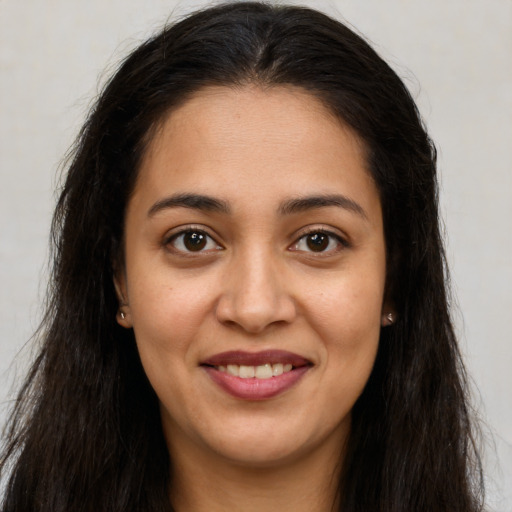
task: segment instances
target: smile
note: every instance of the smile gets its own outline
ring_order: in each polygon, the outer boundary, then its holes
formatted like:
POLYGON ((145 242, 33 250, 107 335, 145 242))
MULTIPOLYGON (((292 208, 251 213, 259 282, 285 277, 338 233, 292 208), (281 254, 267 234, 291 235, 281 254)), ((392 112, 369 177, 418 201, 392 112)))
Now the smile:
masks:
POLYGON ((277 377, 282 374, 290 371, 293 369, 293 365, 289 363, 285 364, 279 363, 274 364, 266 363, 265 364, 256 366, 250 366, 231 364, 224 366, 215 367, 222 372, 226 372, 230 375, 246 379, 248 378, 265 379, 269 379, 273 377, 277 377))
POLYGON ((284 351, 267 351, 256 353, 251 353, 239 351, 233 351, 216 355, 204 361, 201 365, 214 383, 230 395, 240 399, 259 401, 271 398, 284 392, 297 384, 312 366, 311 362, 296 354, 284 351))

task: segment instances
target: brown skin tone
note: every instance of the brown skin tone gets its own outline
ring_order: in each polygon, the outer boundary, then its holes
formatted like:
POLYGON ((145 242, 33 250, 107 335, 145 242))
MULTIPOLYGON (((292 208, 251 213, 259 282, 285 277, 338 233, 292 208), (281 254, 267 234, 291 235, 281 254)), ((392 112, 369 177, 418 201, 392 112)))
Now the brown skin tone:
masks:
POLYGON ((390 311, 384 299, 386 261, 381 208, 378 192, 366 168, 362 143, 352 131, 333 118, 315 98, 300 89, 278 87, 265 90, 255 87, 234 88, 206 88, 169 115, 154 137, 145 156, 127 212, 125 227, 125 266, 115 279, 124 317, 118 316, 119 324, 134 330, 142 363, 161 404, 163 427, 175 472, 170 498, 178 512, 235 510, 328 511, 335 501, 339 460, 350 428, 350 412, 371 372, 385 315, 390 311), (216 354, 231 350, 255 352, 269 349, 287 350, 306 358, 312 366, 293 387, 270 399, 258 401, 243 400, 227 394, 206 373, 200 362, 216 354), (222 208, 180 206, 164 200, 177 194, 201 194, 221 203, 222 208), (314 208, 307 200, 299 209, 290 201, 312 197, 331 198, 314 208), (203 235, 204 244, 191 251, 190 233, 203 235), (325 243, 315 246, 312 233, 319 233, 325 243))

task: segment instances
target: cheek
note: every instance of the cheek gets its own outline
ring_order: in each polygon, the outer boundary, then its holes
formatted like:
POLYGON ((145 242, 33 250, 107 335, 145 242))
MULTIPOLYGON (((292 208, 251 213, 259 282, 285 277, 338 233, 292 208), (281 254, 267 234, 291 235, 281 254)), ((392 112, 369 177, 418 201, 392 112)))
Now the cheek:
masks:
POLYGON ((201 338, 205 318, 207 317, 210 300, 198 287, 189 286, 177 279, 142 280, 138 285, 134 282, 131 290, 130 305, 133 322, 133 328, 140 358, 145 372, 150 382, 165 410, 170 409, 174 411, 173 416, 182 414, 181 409, 185 410, 185 404, 181 398, 193 393, 189 376, 196 366, 197 356, 197 340, 201 338))
POLYGON ((338 337, 336 333, 343 334, 347 341, 357 339, 371 333, 379 332, 384 290, 384 281, 380 274, 373 275, 362 272, 336 278, 336 276, 324 282, 319 292, 311 296, 309 300, 310 321, 316 325, 321 331, 325 331, 327 338, 338 337))
POLYGON ((334 381, 341 393, 346 393, 350 387, 352 394, 359 394, 371 372, 379 343, 381 325, 380 325, 383 295, 383 280, 378 276, 371 277, 367 274, 368 279, 361 279, 358 275, 356 284, 350 279, 335 280, 311 301, 310 315, 309 320, 323 342, 323 357, 328 369, 328 377, 334 381))
POLYGON ((192 279, 184 280, 166 273, 156 277, 144 278, 133 282, 130 291, 130 307, 135 335, 141 356, 150 351, 169 356, 190 352, 191 344, 211 310, 212 297, 205 282, 200 283, 192 279))

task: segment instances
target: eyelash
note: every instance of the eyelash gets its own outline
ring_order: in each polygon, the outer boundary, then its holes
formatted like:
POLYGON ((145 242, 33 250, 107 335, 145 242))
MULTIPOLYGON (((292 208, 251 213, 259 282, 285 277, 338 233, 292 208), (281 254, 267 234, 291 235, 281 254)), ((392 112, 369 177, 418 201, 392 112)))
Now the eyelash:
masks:
POLYGON ((349 243, 340 235, 324 228, 310 228, 305 233, 304 231, 295 243, 291 246, 290 250, 295 251, 300 251, 311 254, 315 254, 319 256, 324 255, 331 255, 349 247, 349 243), (328 237, 328 242, 327 249, 332 243, 336 243, 336 247, 331 249, 318 251, 310 250, 306 250, 299 248, 299 244, 303 243, 307 243, 307 238, 313 235, 322 235, 328 237))
MULTIPOLYGON (((191 255, 210 252, 224 249, 208 232, 198 227, 190 226, 177 232, 172 234, 164 240, 164 246, 171 247, 173 252, 183 255, 191 255), (201 247, 196 251, 186 247, 184 237, 189 234, 192 235, 197 235, 196 242, 198 246, 204 241, 205 245, 201 247), (178 244, 182 247, 176 247, 176 241, 181 240, 178 244), (208 245, 215 245, 212 247, 205 249, 208 245)), ((349 243, 341 236, 329 230, 322 228, 311 228, 301 234, 301 235, 289 248, 290 251, 295 251, 319 255, 328 255, 339 252, 344 248, 349 247, 349 243), (328 238, 326 247, 318 251, 301 248, 301 244, 307 244, 307 238, 314 235, 322 235, 328 238), (335 248, 329 248, 333 243, 337 244, 335 248)))
POLYGON ((167 247, 172 246, 172 251, 183 255, 192 255, 195 253, 200 253, 209 252, 212 250, 222 250, 223 248, 216 240, 203 229, 190 226, 177 232, 172 234, 164 240, 164 245, 167 247), (204 247, 200 247, 200 250, 194 251, 186 248, 184 238, 187 234, 194 235, 199 235, 197 242, 205 241, 206 246, 207 244, 214 245, 215 247, 204 250, 204 247), (176 241, 181 239, 180 245, 183 247, 176 247, 176 241))

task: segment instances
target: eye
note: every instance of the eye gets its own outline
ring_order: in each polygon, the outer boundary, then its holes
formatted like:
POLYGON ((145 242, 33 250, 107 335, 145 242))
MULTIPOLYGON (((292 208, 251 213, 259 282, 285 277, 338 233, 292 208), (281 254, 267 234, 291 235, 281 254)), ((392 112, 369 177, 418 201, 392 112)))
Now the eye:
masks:
POLYGON ((324 231, 313 231, 302 236, 297 241, 290 249, 296 251, 310 252, 319 253, 336 252, 342 248, 347 246, 346 242, 338 235, 324 231))
POLYGON ((191 229, 172 235, 166 243, 167 246, 171 246, 173 250, 186 253, 197 252, 203 252, 213 250, 221 250, 222 248, 215 240, 204 231, 195 229, 191 229))

